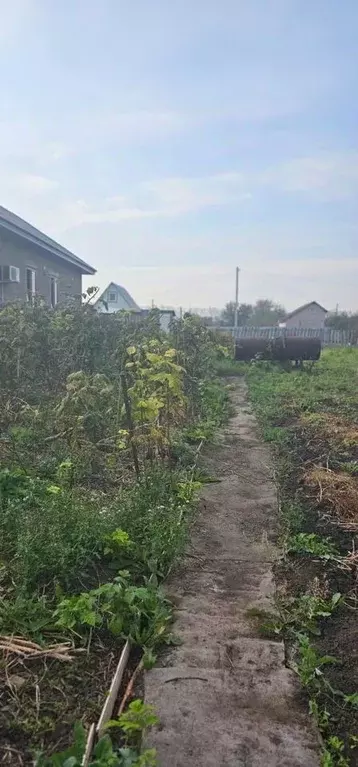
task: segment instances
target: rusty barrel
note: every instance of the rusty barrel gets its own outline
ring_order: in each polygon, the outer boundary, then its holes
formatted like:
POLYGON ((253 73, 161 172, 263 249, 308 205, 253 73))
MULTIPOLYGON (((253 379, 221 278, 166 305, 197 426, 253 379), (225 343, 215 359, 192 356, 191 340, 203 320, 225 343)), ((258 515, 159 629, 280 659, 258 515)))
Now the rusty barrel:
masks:
POLYGON ((315 361, 319 360, 321 352, 321 342, 319 338, 278 337, 273 339, 263 338, 244 338, 236 340, 235 349, 235 359, 239 361, 249 361, 256 358, 267 360, 280 361, 315 361))

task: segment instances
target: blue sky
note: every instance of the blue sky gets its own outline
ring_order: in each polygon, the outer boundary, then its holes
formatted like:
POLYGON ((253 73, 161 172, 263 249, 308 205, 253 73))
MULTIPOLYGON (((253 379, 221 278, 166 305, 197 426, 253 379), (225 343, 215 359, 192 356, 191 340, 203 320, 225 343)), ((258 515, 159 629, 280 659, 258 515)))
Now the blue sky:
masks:
POLYGON ((0 202, 97 267, 96 283, 103 287, 111 280, 124 284, 143 306, 153 300, 159 305, 220 306, 233 297, 235 265, 241 266, 241 301, 269 297, 291 307, 315 299, 329 307, 358 309, 358 232, 357 211, 358 175, 358 72, 356 46, 358 35, 358 3, 354 0, 182 0, 177 4, 164 0, 14 0, 2 2, 0 38, 0 202))

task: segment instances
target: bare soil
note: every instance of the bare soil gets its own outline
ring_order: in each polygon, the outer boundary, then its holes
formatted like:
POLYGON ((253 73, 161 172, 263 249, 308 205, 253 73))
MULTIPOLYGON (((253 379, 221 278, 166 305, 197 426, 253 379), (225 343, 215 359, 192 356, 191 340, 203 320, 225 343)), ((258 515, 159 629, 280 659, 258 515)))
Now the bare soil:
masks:
POLYGON ((249 613, 253 608, 271 610, 275 587, 272 570, 278 556, 277 543, 278 511, 270 453, 259 437, 256 421, 248 405, 246 387, 243 379, 236 379, 232 396, 236 413, 217 445, 211 447, 204 459, 204 468, 219 481, 204 488, 199 514, 194 525, 186 554, 172 576, 167 588, 176 606, 175 631, 182 643, 162 656, 159 664, 145 675, 145 700, 155 705, 161 723, 149 736, 147 745, 156 746, 161 767, 308 767, 319 767, 319 740, 307 712, 307 704, 302 694, 298 680, 286 666, 283 643, 261 638, 249 613))
POLYGON ((55 660, 27 661, 23 662, 15 658, 7 660, 0 669, 0 764, 9 767, 20 767, 33 765, 33 756, 36 751, 42 751, 48 755, 66 748, 72 742, 74 722, 81 721, 87 727, 98 718, 120 655, 120 647, 113 645, 103 645, 99 639, 92 643, 90 654, 85 653, 76 656, 72 662, 65 663, 55 660))

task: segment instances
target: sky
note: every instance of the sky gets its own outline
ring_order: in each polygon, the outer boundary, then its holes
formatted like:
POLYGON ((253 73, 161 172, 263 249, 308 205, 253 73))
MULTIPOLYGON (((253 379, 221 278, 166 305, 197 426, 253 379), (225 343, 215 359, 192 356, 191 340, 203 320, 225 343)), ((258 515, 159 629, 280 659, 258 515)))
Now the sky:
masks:
POLYGON ((86 283, 104 288, 111 281, 124 285, 140 305, 220 307, 235 297, 235 267, 240 266, 240 302, 269 297, 291 309, 313 299, 330 309, 358 310, 358 53, 358 0, 166 0, 0 0, 0 203, 44 231, 98 270, 86 283))

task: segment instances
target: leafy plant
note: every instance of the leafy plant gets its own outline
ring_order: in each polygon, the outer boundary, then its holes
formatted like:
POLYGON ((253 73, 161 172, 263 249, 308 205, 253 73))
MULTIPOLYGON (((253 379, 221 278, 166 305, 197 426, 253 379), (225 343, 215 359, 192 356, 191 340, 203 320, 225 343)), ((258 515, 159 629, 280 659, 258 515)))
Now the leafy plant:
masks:
POLYGON ((349 762, 345 755, 345 749, 344 742, 336 736, 332 736, 327 739, 321 759, 321 767, 349 767, 349 762))
POLYGON ((9 493, 0 512, 1 555, 9 576, 17 589, 23 593, 50 583, 60 582, 64 587, 74 581, 77 572, 99 556, 101 549, 101 540, 113 523, 108 514, 101 512, 103 508, 103 499, 57 486, 46 481, 27 477, 25 482, 21 477, 21 483, 9 493))
MULTIPOLYGON (((140 754, 136 748, 129 747, 119 748, 114 746, 109 735, 105 733, 96 744, 89 762, 89 767, 156 767, 156 753, 154 749, 149 749, 140 754)), ((74 731, 74 742, 69 748, 62 752, 48 757, 40 753, 35 758, 35 767, 81 767, 86 745, 86 733, 81 723, 76 723, 74 731)), ((136 740, 149 727, 158 721, 154 714, 150 714, 149 709, 140 701, 133 701, 132 707, 135 703, 139 712, 132 711, 132 714, 125 712, 117 722, 110 722, 108 726, 121 726, 120 722, 123 716, 124 726, 128 728, 125 732, 127 740, 135 732, 136 740), (129 718, 132 718, 133 728, 129 728, 129 718), (137 727, 133 726, 136 722, 137 727)))
MULTIPOLYGON (((339 663, 338 659, 330 655, 319 656, 312 645, 308 636, 304 634, 298 635, 299 648, 298 646, 299 657, 297 661, 291 663, 292 667, 299 676, 303 686, 312 690, 319 690, 323 681, 323 669, 326 665, 339 663)), ((327 684, 326 679, 324 684, 327 684)))
POLYGON ((18 594, 14 599, 8 598, 0 600, 0 633, 5 634, 15 634, 31 638, 38 642, 42 642, 44 632, 54 628, 53 610, 46 602, 45 596, 39 597, 36 595, 31 597, 18 594))
POLYGON ((123 712, 117 720, 110 720, 107 725, 107 728, 119 727, 124 733, 126 744, 134 745, 139 749, 141 734, 147 730, 160 722, 152 706, 144 703, 142 700, 138 699, 130 703, 126 711, 123 712))
POLYGON ((165 599, 160 590, 150 586, 135 587, 129 584, 129 573, 124 571, 111 582, 102 585, 96 589, 83 593, 78 596, 65 597, 60 603, 56 611, 57 623, 60 628, 81 630, 91 628, 105 628, 118 637, 129 639, 140 646, 153 648, 162 642, 169 640, 169 626, 171 619, 170 603, 165 599))
POLYGON ((309 594, 305 594, 295 598, 278 599, 276 602, 277 614, 273 614, 268 620, 264 622, 262 627, 264 631, 270 631, 275 634, 294 635, 298 632, 307 632, 313 635, 320 636, 319 620, 323 618, 328 618, 337 607, 341 600, 341 595, 337 592, 329 599, 325 599, 309 594))
POLYGON ((329 538, 322 538, 314 533, 304 533, 302 532, 290 537, 287 544, 287 549, 288 553, 299 553, 310 554, 328 560, 336 558, 339 556, 339 551, 329 538))

